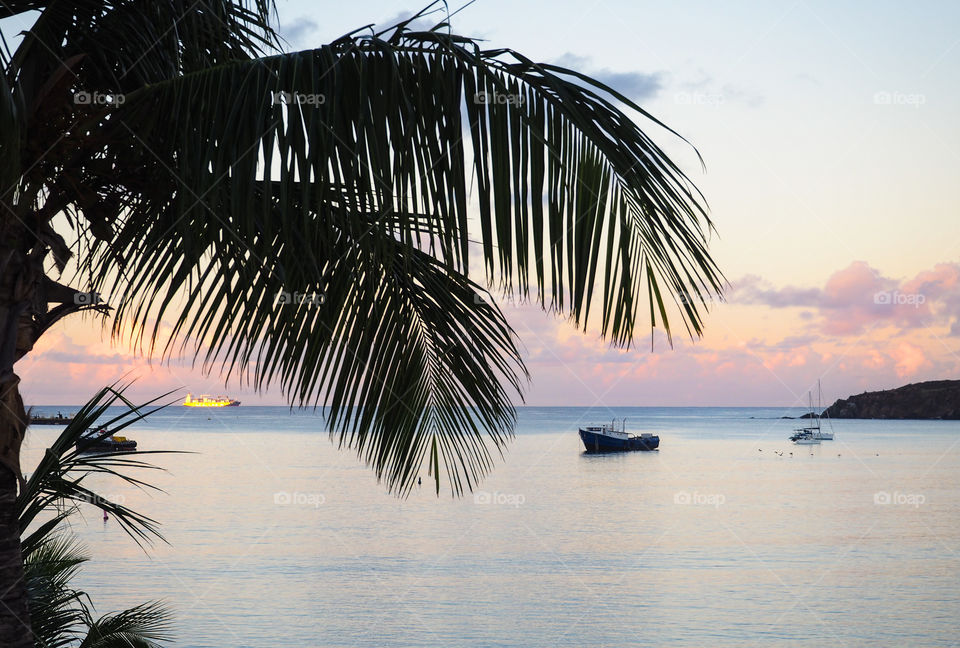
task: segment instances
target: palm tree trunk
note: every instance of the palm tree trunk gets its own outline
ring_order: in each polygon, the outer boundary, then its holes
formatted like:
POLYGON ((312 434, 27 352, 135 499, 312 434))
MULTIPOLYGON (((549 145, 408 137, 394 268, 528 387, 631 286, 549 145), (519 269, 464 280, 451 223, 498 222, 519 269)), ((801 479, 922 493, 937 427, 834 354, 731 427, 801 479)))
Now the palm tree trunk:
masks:
POLYGON ((19 453, 28 421, 19 390, 19 378, 13 371, 14 363, 27 352, 32 345, 33 337, 28 327, 30 307, 34 295, 36 282, 31 275, 27 254, 20 247, 20 232, 11 229, 9 222, 0 221, 0 233, 3 237, 5 245, 0 246, 0 646, 15 648, 32 648, 34 643, 29 616, 16 503, 18 483, 22 483, 19 453))
POLYGON ((0 464, 0 646, 14 648, 31 648, 34 644, 30 625, 20 540, 19 526, 15 503, 17 496, 19 456, 20 445, 26 428, 27 418, 19 391, 19 379, 15 374, 0 384, 0 460, 7 459, 0 464), (10 465, 9 457, 14 457, 15 465, 10 465))

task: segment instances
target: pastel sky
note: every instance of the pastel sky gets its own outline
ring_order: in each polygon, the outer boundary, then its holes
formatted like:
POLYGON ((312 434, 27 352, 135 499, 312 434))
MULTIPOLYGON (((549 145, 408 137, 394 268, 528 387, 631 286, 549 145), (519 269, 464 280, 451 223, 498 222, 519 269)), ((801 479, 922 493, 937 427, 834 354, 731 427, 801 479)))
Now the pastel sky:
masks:
MULTIPOLYGON (((693 342, 677 334, 672 351, 659 335, 628 352, 612 350, 592 332, 585 334, 529 305, 503 304, 522 339, 532 379, 525 400, 532 405, 801 405, 809 388, 822 378, 826 400, 922 380, 960 377, 960 119, 960 33, 960 4, 949 2, 676 2, 528 2, 479 0, 454 17, 454 31, 485 39, 490 47, 510 46, 535 59, 574 66, 621 89, 690 140, 703 155, 705 172, 690 149, 663 136, 659 139, 705 193, 718 231, 711 248, 730 283, 725 302, 713 305, 703 339, 693 342)), ((166 388, 229 394, 250 404, 283 404, 279 391, 256 395, 190 369, 188 363, 150 366, 123 346, 112 346, 91 317, 59 324, 18 367, 27 403, 80 403, 98 386, 128 375, 139 377, 133 395, 149 397, 166 388)), ((282 30, 294 50, 317 46, 365 24, 395 22, 419 7, 393 2, 337 3, 281 0, 278 5, 282 30)))

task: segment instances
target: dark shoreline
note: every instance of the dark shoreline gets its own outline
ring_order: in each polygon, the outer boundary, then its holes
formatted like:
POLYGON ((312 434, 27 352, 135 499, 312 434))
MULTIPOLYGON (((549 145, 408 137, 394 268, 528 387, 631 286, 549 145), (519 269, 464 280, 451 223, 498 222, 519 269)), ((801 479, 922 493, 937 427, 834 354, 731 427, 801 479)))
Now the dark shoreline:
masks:
POLYGON ((823 416, 836 419, 882 419, 905 420, 960 420, 960 380, 941 380, 910 384, 895 389, 863 393, 838 400, 823 412, 823 416))

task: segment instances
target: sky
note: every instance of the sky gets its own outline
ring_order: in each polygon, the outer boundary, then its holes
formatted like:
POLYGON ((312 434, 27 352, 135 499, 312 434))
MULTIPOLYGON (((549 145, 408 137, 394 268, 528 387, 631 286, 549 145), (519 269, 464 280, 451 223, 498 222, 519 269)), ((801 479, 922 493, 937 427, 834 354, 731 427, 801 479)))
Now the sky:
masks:
MULTIPOLYGON (((657 139, 705 194, 716 229, 710 248, 729 283, 723 301, 712 304, 702 339, 694 341, 675 335, 672 349, 659 334, 628 351, 613 350, 591 330, 585 334, 534 306, 501 302, 520 338, 531 379, 523 397, 528 405, 675 405, 786 406, 804 404, 808 390, 822 379, 825 401, 917 381, 960 377, 960 195, 956 190, 960 158, 960 85, 955 81, 960 65, 960 4, 949 2, 615 2, 514 2, 478 0, 453 17, 453 31, 483 39, 491 47, 510 47, 535 60, 559 63, 581 70, 618 88, 693 143, 703 158, 705 171, 690 148, 657 132, 657 139)), ((85 401, 96 387, 126 376, 138 378, 133 393, 147 398, 168 390, 229 394, 247 404, 285 404, 279 390, 258 394, 191 369, 188 362, 152 365, 123 345, 111 343, 96 321, 89 317, 63 321, 17 366, 27 404, 75 404, 85 401)), ((414 13, 421 6, 395 2, 335 3, 282 0, 277 3, 281 30, 293 49, 313 48, 369 23, 385 26, 414 13)))

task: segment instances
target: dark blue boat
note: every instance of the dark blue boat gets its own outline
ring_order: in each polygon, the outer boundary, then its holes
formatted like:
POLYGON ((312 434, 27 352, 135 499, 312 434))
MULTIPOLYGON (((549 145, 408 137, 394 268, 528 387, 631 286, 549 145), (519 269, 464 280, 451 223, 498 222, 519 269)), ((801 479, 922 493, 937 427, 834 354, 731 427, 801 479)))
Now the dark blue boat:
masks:
POLYGON ((631 435, 625 432, 625 419, 621 428, 617 429, 615 422, 610 425, 591 426, 579 429, 579 434, 587 452, 651 451, 658 449, 660 438, 650 433, 642 433, 638 435, 631 435))

